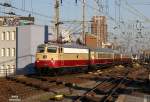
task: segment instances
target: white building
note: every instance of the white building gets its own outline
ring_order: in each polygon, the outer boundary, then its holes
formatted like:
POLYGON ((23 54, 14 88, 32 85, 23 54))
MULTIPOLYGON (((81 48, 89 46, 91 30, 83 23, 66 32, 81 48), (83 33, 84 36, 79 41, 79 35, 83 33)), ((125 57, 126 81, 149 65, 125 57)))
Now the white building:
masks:
POLYGON ((27 74, 34 73, 33 66, 34 68, 35 57, 36 49, 38 45, 43 43, 46 41, 48 41, 48 28, 47 26, 29 25, 25 25, 27 26, 11 27, 0 27, 0 77, 17 74, 27 74))
POLYGON ((16 27, 0 27, 0 76, 10 75, 15 73, 16 57, 16 27))

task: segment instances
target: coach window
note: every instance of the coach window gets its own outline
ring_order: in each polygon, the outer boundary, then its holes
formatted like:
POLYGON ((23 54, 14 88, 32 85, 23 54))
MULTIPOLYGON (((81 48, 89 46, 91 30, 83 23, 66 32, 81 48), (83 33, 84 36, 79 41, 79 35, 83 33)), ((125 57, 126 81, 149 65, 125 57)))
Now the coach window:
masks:
POLYGON ((56 53, 57 49, 56 47, 48 47, 47 50, 47 52, 52 53, 56 53))

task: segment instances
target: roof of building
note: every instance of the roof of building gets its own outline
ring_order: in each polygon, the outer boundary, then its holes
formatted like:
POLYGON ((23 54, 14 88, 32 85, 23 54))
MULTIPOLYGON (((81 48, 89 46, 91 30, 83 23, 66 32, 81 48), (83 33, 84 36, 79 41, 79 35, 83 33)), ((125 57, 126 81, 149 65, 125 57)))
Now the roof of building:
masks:
POLYGON ((61 47, 74 48, 80 48, 83 49, 81 48, 88 49, 88 47, 83 45, 81 45, 74 43, 67 43, 63 44, 59 43, 53 43, 49 42, 49 43, 46 44, 48 45, 44 44, 38 45, 41 46, 57 46, 61 47))

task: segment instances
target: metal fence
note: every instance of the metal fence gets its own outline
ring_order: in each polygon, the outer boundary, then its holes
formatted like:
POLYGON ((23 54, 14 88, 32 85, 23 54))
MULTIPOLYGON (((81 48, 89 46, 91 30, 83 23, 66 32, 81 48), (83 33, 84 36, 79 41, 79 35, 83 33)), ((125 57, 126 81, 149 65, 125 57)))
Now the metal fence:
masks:
POLYGON ((19 62, 17 61, 20 59, 28 57, 32 59, 30 59, 31 61, 32 62, 33 62, 35 58, 35 56, 33 55, 26 55, 24 56, 18 57, 13 59, 5 60, 7 61, 0 62, 0 77, 2 77, 15 76, 16 74, 16 69, 18 68, 16 68, 19 62))

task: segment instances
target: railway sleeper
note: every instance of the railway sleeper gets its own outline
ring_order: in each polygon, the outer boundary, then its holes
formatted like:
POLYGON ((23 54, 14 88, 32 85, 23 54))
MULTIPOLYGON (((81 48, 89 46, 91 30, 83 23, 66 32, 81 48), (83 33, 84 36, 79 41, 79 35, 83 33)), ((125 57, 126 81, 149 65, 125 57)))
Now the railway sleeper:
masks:
POLYGON ((96 92, 98 94, 106 94, 110 92, 115 86, 116 85, 111 85, 111 86, 103 88, 98 88, 93 91, 96 92))
POLYGON ((82 98, 81 101, 84 102, 100 102, 100 98, 94 97, 86 96, 82 98))

